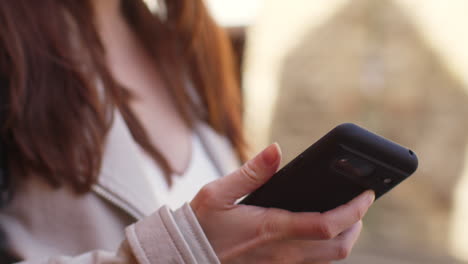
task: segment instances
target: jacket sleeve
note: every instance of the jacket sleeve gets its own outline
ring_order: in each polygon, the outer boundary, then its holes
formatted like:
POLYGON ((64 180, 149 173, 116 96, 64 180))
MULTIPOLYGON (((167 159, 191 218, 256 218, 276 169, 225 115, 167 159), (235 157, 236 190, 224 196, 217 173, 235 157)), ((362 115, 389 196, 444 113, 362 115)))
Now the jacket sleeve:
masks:
POLYGON ((126 238, 122 243, 117 252, 93 251, 74 257, 57 256, 42 260, 25 260, 22 264, 132 264, 157 264, 155 263, 193 264, 197 263, 204 264, 216 264, 220 263, 216 255, 197 220, 190 206, 186 204, 182 207, 173 213, 166 205, 151 215, 126 228, 125 232, 126 238))

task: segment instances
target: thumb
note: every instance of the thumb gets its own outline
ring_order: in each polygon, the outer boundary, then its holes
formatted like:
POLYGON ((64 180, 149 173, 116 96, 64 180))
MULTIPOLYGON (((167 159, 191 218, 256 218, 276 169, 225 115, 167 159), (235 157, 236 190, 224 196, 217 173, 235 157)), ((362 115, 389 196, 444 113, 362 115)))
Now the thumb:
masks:
POLYGON ((233 204, 238 199, 252 192, 266 183, 277 170, 279 166, 281 158, 281 151, 278 144, 274 143, 266 148, 252 159, 246 162, 242 167, 230 174, 212 183, 217 185, 213 186, 219 196, 220 200, 228 204, 233 204))

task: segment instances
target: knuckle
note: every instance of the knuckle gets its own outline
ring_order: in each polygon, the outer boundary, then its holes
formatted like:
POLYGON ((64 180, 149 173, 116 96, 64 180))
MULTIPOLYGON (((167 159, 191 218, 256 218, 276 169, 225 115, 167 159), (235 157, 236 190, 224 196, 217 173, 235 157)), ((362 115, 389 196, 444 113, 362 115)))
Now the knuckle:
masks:
POLYGON ((258 235, 265 241, 271 241, 276 240, 276 239, 278 236, 279 230, 278 226, 275 221, 271 220, 266 220, 260 227, 258 231, 258 235))
POLYGON ((350 204, 345 204, 341 206, 341 208, 346 214, 347 215, 350 222, 355 223, 361 220, 364 216, 366 211, 365 208, 354 206, 350 204))
POLYGON ((197 195, 197 202, 203 205, 205 205, 216 198, 215 186, 212 185, 214 184, 208 184, 204 186, 203 186, 197 195))
POLYGON ((254 184, 258 184, 259 182, 258 175, 257 171, 255 167, 252 163, 253 162, 249 161, 243 165, 240 169, 241 174, 245 176, 250 182, 254 184))
POLYGON ((336 260, 339 260, 346 259, 349 255, 351 251, 351 248, 348 246, 344 244, 342 244, 338 246, 337 247, 335 250, 335 256, 336 260))
POLYGON ((304 263, 306 262, 306 258, 303 252, 296 246, 290 244, 288 245, 282 245, 279 247, 275 248, 275 251, 270 253, 265 262, 266 263, 272 264, 270 263, 280 264, 304 263))
POLYGON ((358 221, 362 219, 364 217, 365 213, 365 209, 360 207, 356 209, 355 212, 355 218, 356 216, 355 220, 358 221))
POLYGON ((263 241, 268 242, 276 241, 281 239, 285 236, 285 232, 283 227, 284 217, 279 213, 272 209, 268 209, 267 213, 265 215, 264 219, 258 229, 257 234, 263 241))
POLYGON ((347 211, 348 211, 354 222, 357 222, 363 218, 366 212, 366 208, 365 208, 361 206, 353 206, 350 204, 346 204, 344 205, 343 205, 347 211))
POLYGON ((302 254, 285 254, 279 253, 280 255, 275 263, 287 264, 298 263, 305 263, 306 259, 302 254))
POLYGON ((335 237, 335 236, 332 225, 328 222, 323 220, 317 224, 317 234, 320 239, 325 240, 329 240, 335 237))
POLYGON ((287 250, 288 254, 283 256, 285 257, 284 258, 282 263, 306 263, 307 259, 304 252, 296 246, 292 245, 294 246, 290 246, 287 250))

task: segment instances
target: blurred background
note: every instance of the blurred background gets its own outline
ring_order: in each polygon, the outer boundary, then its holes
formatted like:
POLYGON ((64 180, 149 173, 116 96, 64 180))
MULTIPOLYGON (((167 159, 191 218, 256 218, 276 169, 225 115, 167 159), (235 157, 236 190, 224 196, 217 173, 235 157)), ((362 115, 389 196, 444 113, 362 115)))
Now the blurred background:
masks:
POLYGON ((277 141, 282 147, 286 163, 336 125, 343 122, 354 122, 413 149, 420 156, 420 167, 414 176, 377 202, 366 216, 362 236, 350 258, 340 263, 380 264, 393 263, 468 263, 468 172, 467 161, 468 119, 468 15, 468 1, 464 0, 288 0, 206 0, 216 19, 230 31, 241 65, 242 88, 245 100, 246 125, 253 152, 260 150, 270 142, 277 141))

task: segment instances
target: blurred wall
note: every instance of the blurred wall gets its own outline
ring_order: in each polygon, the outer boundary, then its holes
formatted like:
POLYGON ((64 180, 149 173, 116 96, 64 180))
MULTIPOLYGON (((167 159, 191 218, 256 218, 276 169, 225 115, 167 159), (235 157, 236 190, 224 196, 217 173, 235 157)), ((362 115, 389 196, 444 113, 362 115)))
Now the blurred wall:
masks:
POLYGON ((290 0, 286 5, 284 1, 268 1, 256 25, 251 29, 245 77, 247 123, 255 150, 272 141, 278 141, 283 147, 286 162, 339 122, 355 122, 412 148, 419 154, 421 164, 417 174, 378 202, 366 217, 366 228, 354 256, 347 263, 457 263, 450 255, 463 259, 467 249, 464 240, 468 235, 464 225, 468 219, 464 218, 468 203, 463 203, 468 184, 464 172, 468 123, 466 119, 468 100, 466 93, 468 53, 463 49, 468 42, 462 29, 466 18, 462 17, 463 1, 393 1, 389 0, 317 1, 290 0))
POLYGON ((345 0, 291 0, 287 2, 280 0, 269 0, 264 2, 254 23, 250 26, 247 42, 247 47, 244 69, 244 83, 246 110, 246 128, 251 139, 252 153, 256 152, 268 144, 269 140, 267 136, 271 125, 273 107, 276 102, 281 64, 286 54, 300 39, 306 32, 320 25, 346 2, 345 0))

